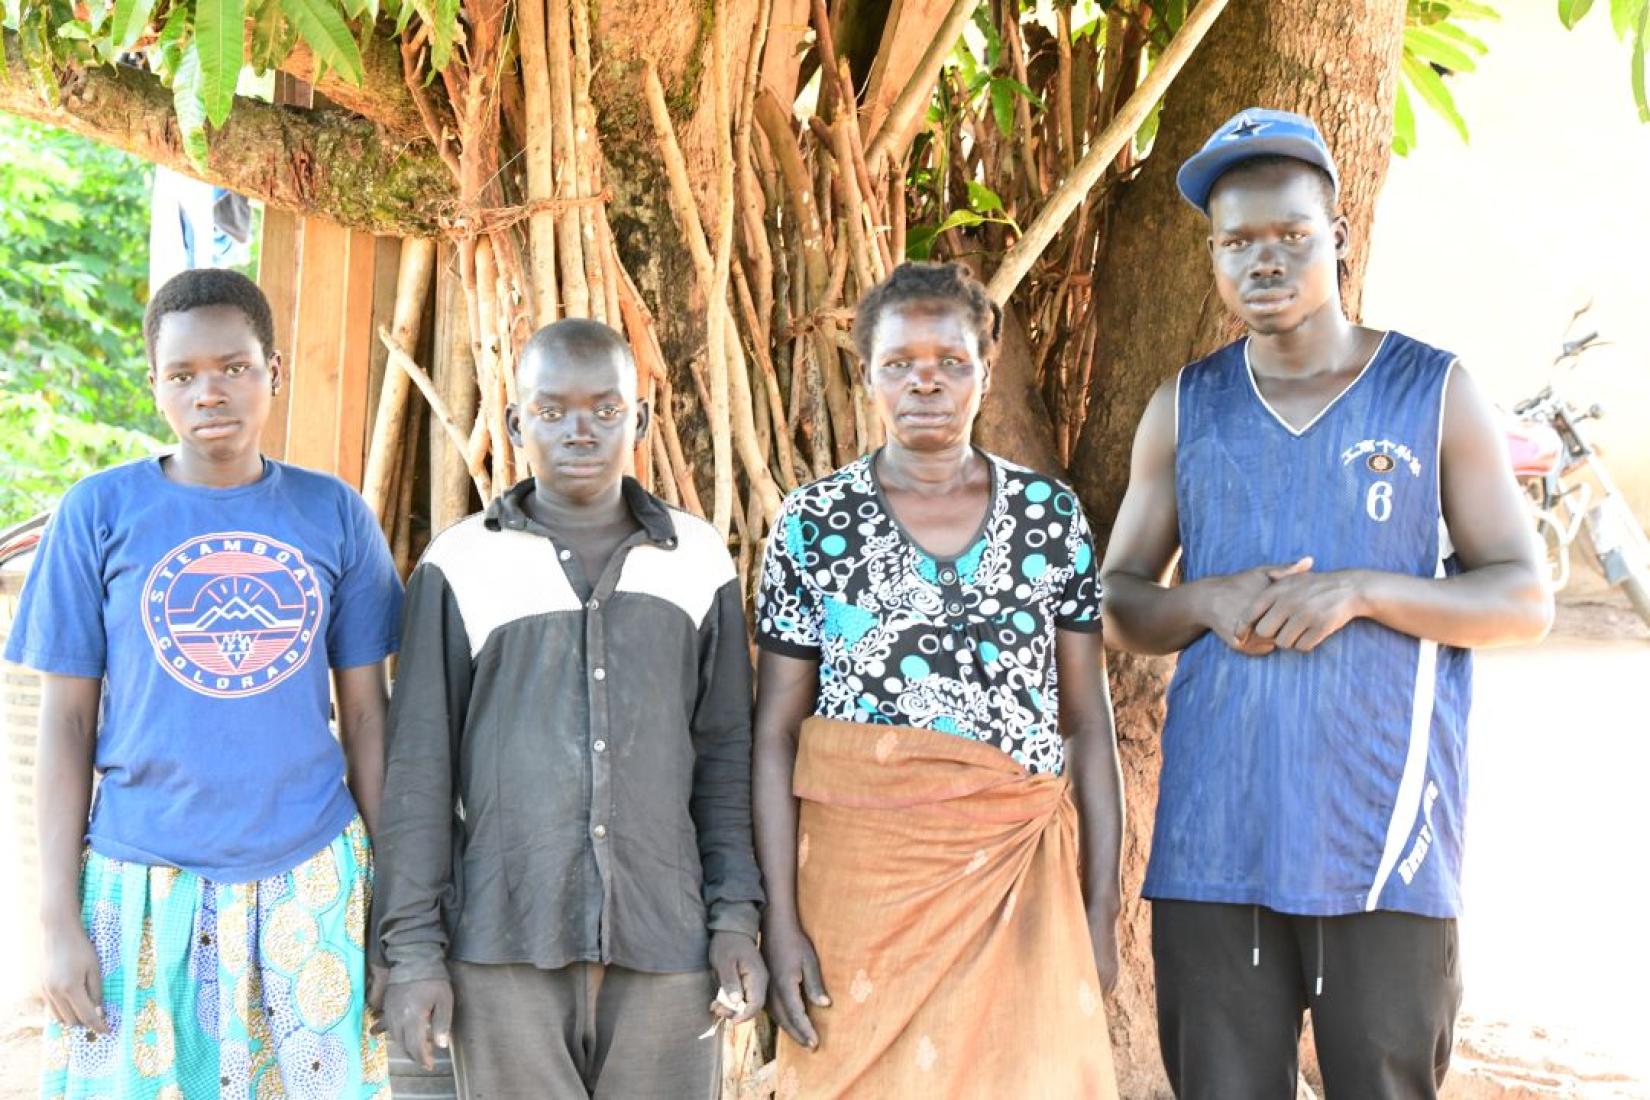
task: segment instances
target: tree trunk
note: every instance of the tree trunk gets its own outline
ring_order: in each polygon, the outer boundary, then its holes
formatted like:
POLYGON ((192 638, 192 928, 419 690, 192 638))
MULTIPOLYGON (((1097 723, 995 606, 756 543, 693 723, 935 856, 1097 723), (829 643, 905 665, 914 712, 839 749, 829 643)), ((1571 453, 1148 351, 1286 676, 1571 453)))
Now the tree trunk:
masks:
MULTIPOLYGON (((1140 415, 1155 388, 1187 361, 1212 351, 1234 333, 1214 293, 1205 244, 1206 222, 1175 191, 1174 173, 1217 125, 1246 106, 1266 106, 1302 111, 1315 119, 1337 159, 1341 177, 1341 204, 1352 226, 1346 308, 1357 317, 1375 198, 1387 172, 1405 0, 1235 0, 1213 28, 1199 54, 1167 95, 1154 150, 1117 204, 1106 252, 1095 277, 1100 308, 1099 347, 1089 399, 1089 414, 1072 463, 1072 475, 1103 544, 1126 486, 1131 442, 1140 415)), ((1125 860, 1125 899, 1138 899, 1155 807, 1164 680, 1173 662, 1122 657, 1114 660, 1112 680, 1129 802, 1125 860)), ((1147 906, 1136 900, 1125 903, 1123 976, 1110 1006, 1122 1096, 1167 1096, 1156 1038, 1147 906)))
POLYGON ((385 135, 369 120, 341 110, 295 110, 239 98, 226 125, 210 135, 209 159, 204 172, 193 167, 184 151, 170 92, 151 75, 125 66, 75 71, 66 76, 56 105, 41 100, 24 66, 17 36, 3 31, 7 65, 6 78, 0 81, 0 111, 69 129, 153 162, 300 215, 321 215, 347 227, 384 235, 429 237, 440 232, 439 216, 455 199, 454 180, 427 141, 411 144, 385 135))

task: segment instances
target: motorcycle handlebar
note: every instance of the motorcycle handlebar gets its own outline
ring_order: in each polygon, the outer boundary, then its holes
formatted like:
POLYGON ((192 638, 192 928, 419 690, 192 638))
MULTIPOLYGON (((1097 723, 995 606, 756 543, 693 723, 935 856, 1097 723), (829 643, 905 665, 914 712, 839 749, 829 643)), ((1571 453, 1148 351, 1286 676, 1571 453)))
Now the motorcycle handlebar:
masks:
POLYGON ((1570 357, 1583 350, 1599 338, 1599 332, 1595 330, 1578 339, 1566 342, 1562 347, 1563 357, 1570 357))

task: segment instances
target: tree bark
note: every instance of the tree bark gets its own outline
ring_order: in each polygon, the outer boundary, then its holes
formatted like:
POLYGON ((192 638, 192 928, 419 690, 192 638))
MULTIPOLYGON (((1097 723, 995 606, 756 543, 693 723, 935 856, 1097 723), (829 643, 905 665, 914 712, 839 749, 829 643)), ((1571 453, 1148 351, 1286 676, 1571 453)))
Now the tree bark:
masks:
MULTIPOLYGON (((1155 388, 1186 362, 1209 352, 1235 334, 1214 292, 1206 248, 1206 222, 1175 191, 1174 172, 1216 126, 1244 107, 1263 105, 1300 111, 1313 117, 1333 151, 1341 174, 1341 204, 1352 226, 1345 305, 1357 317, 1374 201, 1386 174, 1405 4, 1399 0, 1234 0, 1166 98, 1155 147, 1114 208, 1106 253, 1095 276, 1100 312, 1099 342, 1087 420, 1074 456, 1071 473, 1103 545, 1126 485, 1131 444, 1138 419, 1155 388)), ((1147 907, 1138 900, 1155 808, 1164 686, 1172 661, 1115 657, 1111 674, 1128 799, 1125 866, 1125 926, 1122 931, 1123 975, 1109 1007, 1122 1096, 1168 1096, 1156 1039, 1147 907)))
POLYGON ((378 124, 391 136, 404 142, 425 142, 427 134, 416 105, 403 80, 402 58, 396 38, 374 33, 360 43, 364 78, 360 86, 353 85, 335 70, 328 70, 318 84, 313 82, 315 64, 312 51, 301 37, 278 67, 280 71, 314 85, 314 90, 328 101, 378 124))
POLYGON ((426 140, 411 144, 385 136, 371 121, 341 110, 302 111, 239 98, 226 125, 210 134, 209 160, 202 172, 185 155, 169 91, 154 76, 126 67, 78 70, 63 74, 59 104, 46 103, 37 94, 24 67, 17 36, 5 31, 6 79, 0 81, 0 111, 69 129, 142 158, 298 214, 323 216, 347 227, 384 235, 431 236, 440 233, 439 214, 455 200, 452 176, 426 140))

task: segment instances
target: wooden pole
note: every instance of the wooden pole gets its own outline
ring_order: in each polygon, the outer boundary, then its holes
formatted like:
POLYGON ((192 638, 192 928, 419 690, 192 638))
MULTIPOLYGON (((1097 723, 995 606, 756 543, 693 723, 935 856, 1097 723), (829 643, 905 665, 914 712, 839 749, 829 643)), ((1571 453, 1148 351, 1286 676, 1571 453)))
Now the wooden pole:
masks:
MULTIPOLYGON (((529 202, 550 199, 554 194, 553 127, 548 56, 546 52, 545 0, 518 0, 519 33, 527 138, 524 154, 529 202)), ((555 227, 556 214, 546 209, 533 212, 528 221, 533 302, 533 322, 535 329, 551 323, 559 317, 555 227)))
MULTIPOLYGON (((393 473, 401 457, 408 420, 405 413, 411 381, 406 371, 389 369, 384 372, 361 494, 382 525, 386 519, 393 473)), ((385 342, 409 355, 417 343, 424 305, 434 267, 435 241, 423 238, 403 239, 393 315, 385 342)))
POLYGON ((988 293, 998 303, 1003 305, 1067 220, 1105 173, 1107 167, 1126 142, 1130 140, 1226 6, 1227 0, 1204 0, 1189 12, 1185 22, 1140 85, 1097 137, 1071 174, 1057 187, 1021 238, 1007 251, 988 284, 988 293))

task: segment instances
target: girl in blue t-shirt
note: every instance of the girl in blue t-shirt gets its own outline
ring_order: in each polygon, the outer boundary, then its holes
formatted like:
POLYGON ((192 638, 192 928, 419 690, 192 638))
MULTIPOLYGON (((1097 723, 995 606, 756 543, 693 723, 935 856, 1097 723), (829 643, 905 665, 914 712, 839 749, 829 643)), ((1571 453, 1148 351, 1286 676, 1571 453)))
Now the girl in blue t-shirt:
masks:
POLYGON ((47 1025, 43 1096, 363 1097, 387 1090, 385 1045, 371 1031, 365 1002, 372 859, 368 837, 379 809, 386 696, 383 662, 397 644, 401 589, 380 530, 361 498, 337 479, 263 458, 259 438, 284 377, 268 302, 253 282, 231 271, 194 269, 167 282, 149 302, 143 329, 155 402, 178 437, 175 452, 94 474, 66 493, 41 543, 4 656, 45 674, 37 762, 47 1025), (336 690, 338 737, 329 728, 330 688, 336 690))

